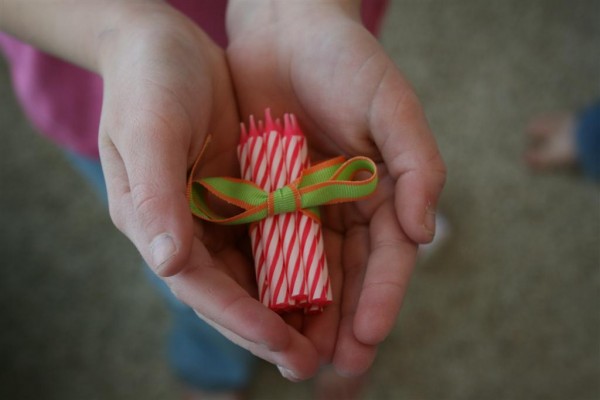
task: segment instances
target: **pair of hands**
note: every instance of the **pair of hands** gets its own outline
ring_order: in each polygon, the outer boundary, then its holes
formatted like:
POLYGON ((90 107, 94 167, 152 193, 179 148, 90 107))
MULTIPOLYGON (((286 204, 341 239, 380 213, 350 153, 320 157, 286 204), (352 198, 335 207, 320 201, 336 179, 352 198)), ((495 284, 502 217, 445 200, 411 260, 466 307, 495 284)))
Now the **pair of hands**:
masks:
POLYGON ((417 244, 431 241, 435 230, 434 209, 445 179, 445 168, 414 92, 378 43, 360 24, 358 12, 350 3, 274 2, 230 2, 227 19, 230 44, 225 54, 193 23, 164 3, 140 4, 102 37, 100 69, 105 85, 99 144, 108 189, 110 212, 116 226, 131 239, 149 265, 167 282, 174 294, 224 335, 256 355, 279 366, 282 375, 294 381, 312 377, 320 365, 330 363, 344 376, 364 373, 374 360, 377 345, 389 334, 398 313, 415 261, 417 244), (375 196, 357 203, 329 207, 323 211, 323 230, 335 301, 320 315, 293 314, 282 317, 256 301, 253 264, 247 255, 244 230, 206 224, 192 218, 185 195, 186 175, 209 134, 213 136, 199 169, 201 176, 239 176, 236 154, 240 116, 259 115, 270 105, 275 116, 291 111, 297 115, 307 135, 313 162, 340 154, 370 156, 379 164, 380 184, 375 196))

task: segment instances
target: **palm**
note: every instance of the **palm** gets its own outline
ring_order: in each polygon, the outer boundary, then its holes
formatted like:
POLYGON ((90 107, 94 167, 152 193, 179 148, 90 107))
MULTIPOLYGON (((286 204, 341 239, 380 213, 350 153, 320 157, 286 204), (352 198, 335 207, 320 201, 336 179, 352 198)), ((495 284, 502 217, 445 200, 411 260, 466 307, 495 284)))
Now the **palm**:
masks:
POLYGON ((358 373, 369 365, 374 355, 375 346, 389 331, 410 275, 416 252, 416 244, 402 231, 394 209, 397 174, 391 176, 385 163, 400 163, 394 149, 377 147, 387 139, 373 135, 374 125, 384 120, 384 116, 404 111, 408 116, 421 117, 413 92, 400 76, 392 62, 368 32, 354 21, 319 15, 310 30, 302 21, 285 24, 285 32, 277 32, 277 26, 259 27, 233 41, 228 49, 228 56, 242 115, 261 114, 264 108, 271 107, 276 115, 291 111, 297 115, 308 137, 312 161, 342 154, 371 156, 379 163, 380 184, 376 195, 359 203, 328 208, 323 217, 325 242, 334 294, 334 303, 321 315, 308 317, 290 316, 288 321, 307 336, 316 346, 323 359, 332 360, 339 368, 358 373), (387 271, 386 266, 397 259, 400 270, 393 273, 387 271), (381 308, 384 316, 380 318, 376 311, 381 308))

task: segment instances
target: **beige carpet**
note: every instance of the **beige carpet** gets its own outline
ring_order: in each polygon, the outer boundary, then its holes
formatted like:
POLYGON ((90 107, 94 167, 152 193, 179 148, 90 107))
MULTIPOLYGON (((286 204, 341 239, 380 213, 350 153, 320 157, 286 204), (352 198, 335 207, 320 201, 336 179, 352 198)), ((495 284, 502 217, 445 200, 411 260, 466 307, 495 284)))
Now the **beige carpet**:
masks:
MULTIPOLYGON (((561 108, 578 108, 600 95, 600 6, 596 0, 567 1, 393 0, 382 41, 420 94, 450 171, 441 207, 451 223, 453 233, 446 245, 417 269, 398 325, 379 353, 365 396, 369 399, 566 399, 583 400, 600 398, 599 298, 600 234, 600 187, 572 174, 532 175, 521 162, 524 124, 534 113, 561 108)), ((21 114, 10 91, 5 64, 0 65, 0 255, 2 274, 0 281, 0 399, 177 399, 177 386, 163 362, 162 340, 167 328, 167 312, 145 278, 135 251, 110 223, 101 203, 51 144, 37 136, 21 114)), ((283 381, 271 366, 261 365, 252 393, 255 399, 302 399, 310 397, 310 382, 296 385, 283 381)))

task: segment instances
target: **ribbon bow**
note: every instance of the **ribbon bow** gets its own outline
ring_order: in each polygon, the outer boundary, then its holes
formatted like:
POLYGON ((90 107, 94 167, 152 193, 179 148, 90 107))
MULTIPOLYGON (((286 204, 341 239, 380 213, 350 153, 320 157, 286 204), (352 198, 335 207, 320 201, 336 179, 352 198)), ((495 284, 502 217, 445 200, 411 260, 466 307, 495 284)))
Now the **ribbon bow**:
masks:
POLYGON ((347 160, 343 157, 337 157, 318 164, 304 170, 300 178, 289 184, 270 193, 265 191, 252 182, 240 179, 223 177, 213 177, 190 181, 188 190, 189 202, 192 213, 201 219, 221 224, 232 225, 255 222, 276 214, 299 211, 303 212, 313 218, 318 219, 317 206, 354 201, 367 197, 375 191, 378 182, 376 166, 372 160, 366 157, 355 157, 347 160), (208 205, 205 192, 209 192, 220 199, 243 210, 232 216, 221 216, 208 205), (355 179, 362 170, 371 174, 365 179, 355 179))

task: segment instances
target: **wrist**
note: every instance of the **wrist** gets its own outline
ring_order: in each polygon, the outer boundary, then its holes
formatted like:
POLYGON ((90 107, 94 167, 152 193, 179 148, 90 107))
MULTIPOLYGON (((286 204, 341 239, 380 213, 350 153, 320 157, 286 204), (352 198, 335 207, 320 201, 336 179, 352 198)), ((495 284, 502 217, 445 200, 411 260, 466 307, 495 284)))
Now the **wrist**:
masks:
POLYGON ((159 31, 163 26, 168 25, 163 22, 172 11, 171 7, 163 1, 150 1, 146 2, 118 2, 110 11, 110 16, 97 31, 94 44, 95 49, 97 72, 102 75, 115 66, 115 62, 123 55, 127 54, 132 55, 133 52, 142 52, 145 45, 151 45, 158 34, 154 34, 155 38, 151 37, 154 31, 159 31))
POLYGON ((105 77, 121 65, 123 59, 133 63, 142 58, 149 62, 161 61, 161 58, 171 50, 176 43, 178 47, 186 47, 188 52, 195 52, 198 48, 211 49, 217 47, 205 33, 193 22, 187 17, 163 1, 150 1, 146 2, 132 2, 117 10, 117 14, 111 19, 111 24, 107 24, 97 37, 97 52, 98 72, 105 77))
POLYGON ((61 2, 43 2, 21 0, 4 2, 0 19, 0 30, 5 32, 19 39, 48 53, 93 71, 98 71, 98 49, 99 39, 104 31, 113 24, 120 11, 127 2, 117 1, 61 2))

